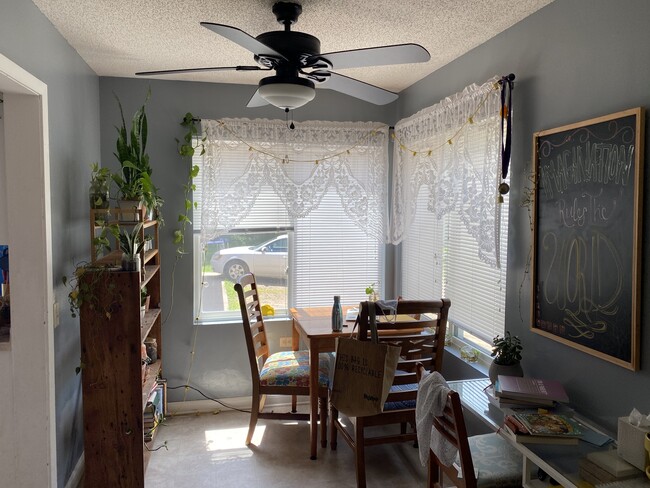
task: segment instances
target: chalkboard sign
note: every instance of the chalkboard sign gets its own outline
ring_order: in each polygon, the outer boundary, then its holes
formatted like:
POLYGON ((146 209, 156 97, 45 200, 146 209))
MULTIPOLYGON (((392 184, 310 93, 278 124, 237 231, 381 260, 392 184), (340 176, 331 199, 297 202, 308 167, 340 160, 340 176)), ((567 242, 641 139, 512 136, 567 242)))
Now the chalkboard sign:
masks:
POLYGON ((534 224, 532 276, 532 331, 632 370, 639 368, 641 214, 642 206, 644 113, 642 108, 638 108, 534 134, 534 224))

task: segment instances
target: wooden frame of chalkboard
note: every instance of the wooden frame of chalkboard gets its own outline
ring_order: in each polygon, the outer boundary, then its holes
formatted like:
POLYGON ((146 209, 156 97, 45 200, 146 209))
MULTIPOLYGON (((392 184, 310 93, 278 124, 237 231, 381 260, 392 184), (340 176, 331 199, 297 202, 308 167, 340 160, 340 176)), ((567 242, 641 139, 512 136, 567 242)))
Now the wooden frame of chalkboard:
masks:
POLYGON ((644 110, 640 107, 536 133, 533 137, 534 187, 532 274, 532 298, 531 331, 631 370, 639 370, 641 297, 640 293, 644 123, 644 110))

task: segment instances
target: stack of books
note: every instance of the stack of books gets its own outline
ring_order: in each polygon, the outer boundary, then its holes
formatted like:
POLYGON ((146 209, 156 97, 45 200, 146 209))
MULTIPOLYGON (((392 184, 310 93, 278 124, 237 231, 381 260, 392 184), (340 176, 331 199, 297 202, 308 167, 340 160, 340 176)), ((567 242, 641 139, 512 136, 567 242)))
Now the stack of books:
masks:
POLYGON ((616 449, 589 453, 586 457, 581 459, 579 464, 580 470, 580 477, 586 481, 594 485, 601 485, 605 483, 611 483, 632 478, 644 476, 644 473, 629 463, 619 456, 616 449))
POLYGON ((144 439, 147 443, 153 439, 153 434, 158 425, 163 419, 163 385, 158 385, 152 392, 145 407, 143 415, 144 433, 144 439))
POLYGON ((583 434, 581 427, 575 420, 565 415, 550 413, 514 413, 505 417, 504 428, 507 433, 515 442, 522 443, 549 444, 578 444, 580 438, 583 434))
POLYGON ((499 375, 494 387, 493 395, 494 399, 493 403, 501 408, 521 406, 526 407, 553 407, 557 402, 564 403, 569 403, 569 398, 562 384, 554 380, 499 375))

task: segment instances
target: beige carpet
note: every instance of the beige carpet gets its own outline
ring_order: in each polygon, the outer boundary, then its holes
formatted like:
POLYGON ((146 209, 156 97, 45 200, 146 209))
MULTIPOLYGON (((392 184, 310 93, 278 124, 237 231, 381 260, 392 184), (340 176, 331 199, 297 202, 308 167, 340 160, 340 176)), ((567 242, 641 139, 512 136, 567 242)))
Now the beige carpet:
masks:
MULTIPOLYGON (((309 460, 309 431, 307 422, 289 423, 278 420, 259 420, 252 446, 244 446, 249 418, 247 414, 227 410, 216 415, 208 414, 168 418, 160 427, 154 443, 154 449, 166 443, 167 447, 153 452, 146 473, 146 488, 183 487, 216 487, 220 488, 251 487, 277 488, 282 487, 351 487, 356 487, 353 452, 339 436, 337 451, 319 447, 318 460, 309 460)), ((388 486, 395 487, 423 487, 426 483, 426 471, 419 462, 417 449, 410 443, 374 446, 366 448, 366 471, 368 488, 388 486)))

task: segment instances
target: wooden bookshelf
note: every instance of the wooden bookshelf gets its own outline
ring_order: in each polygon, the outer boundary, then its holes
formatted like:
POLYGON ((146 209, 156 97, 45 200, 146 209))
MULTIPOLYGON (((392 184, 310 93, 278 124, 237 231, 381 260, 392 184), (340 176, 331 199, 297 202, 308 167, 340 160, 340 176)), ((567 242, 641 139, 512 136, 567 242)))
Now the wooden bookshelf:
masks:
MULTIPOLYGON (((112 250, 102 257, 93 256, 93 261, 81 278, 94 299, 84 302, 80 308, 81 363, 83 396, 85 467, 84 484, 87 488, 100 486, 144 488, 144 475, 150 454, 144 439, 144 409, 161 376, 163 363, 162 358, 160 266, 160 255, 158 251, 158 221, 146 221, 142 231, 152 233, 154 248, 143 253, 143 272, 120 271, 121 251, 112 250), (147 367, 143 375, 142 346, 146 338, 156 338, 158 359, 147 367), (150 298, 150 309, 142 317, 140 291, 145 285, 150 298)), ((91 210, 90 221, 93 232, 97 227, 95 223, 95 211, 91 210)), ((138 224, 119 221, 120 226, 138 224)))

